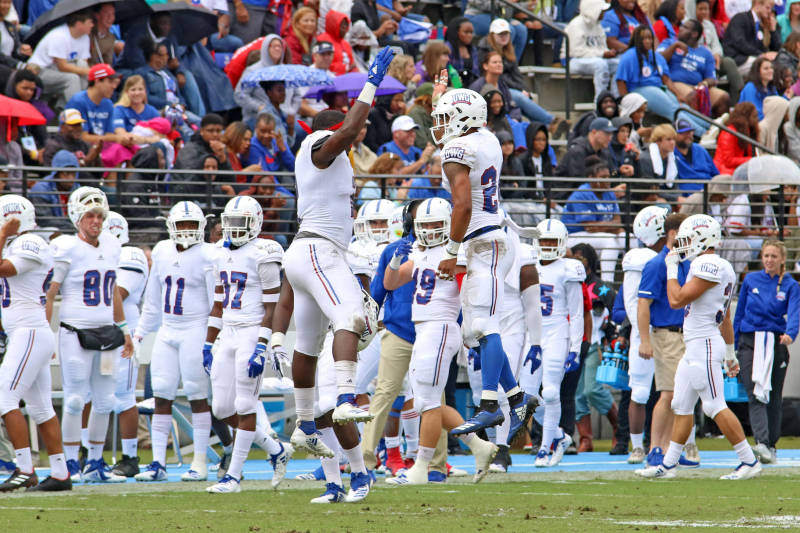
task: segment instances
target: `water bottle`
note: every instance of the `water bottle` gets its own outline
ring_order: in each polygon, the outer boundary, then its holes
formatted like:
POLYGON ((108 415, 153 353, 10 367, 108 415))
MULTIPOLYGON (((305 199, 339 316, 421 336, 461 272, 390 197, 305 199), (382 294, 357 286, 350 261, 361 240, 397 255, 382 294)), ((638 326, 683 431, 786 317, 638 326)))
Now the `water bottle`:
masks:
POLYGON ((443 40, 444 38, 444 34, 443 23, 441 19, 437 22, 436 27, 436 39, 439 40, 443 40))

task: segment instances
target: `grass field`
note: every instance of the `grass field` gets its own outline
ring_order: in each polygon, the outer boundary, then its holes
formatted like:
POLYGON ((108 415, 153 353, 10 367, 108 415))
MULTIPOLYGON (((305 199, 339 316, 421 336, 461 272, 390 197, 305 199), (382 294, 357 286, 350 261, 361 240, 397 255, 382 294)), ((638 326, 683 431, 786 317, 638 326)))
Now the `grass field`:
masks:
MULTIPOLYGON (((322 482, 285 481, 278 492, 271 490, 268 481, 245 481, 240 495, 209 495, 201 490, 206 485, 173 483, 79 486, 71 493, 54 496, 14 494, 0 496, 0 532, 159 532, 163 531, 280 532, 395 532, 545 531, 549 532, 630 531, 674 531, 690 529, 706 531, 772 529, 800 530, 800 468, 768 468, 760 478, 738 483, 717 480, 726 470, 706 468, 681 472, 676 480, 647 481, 635 479, 631 472, 566 472, 489 475, 480 485, 469 484, 469 478, 449 479, 446 485, 392 488, 380 480, 367 500, 361 504, 309 505, 307 501, 321 493, 322 482)), ((701 450, 714 447, 710 441, 700 444, 701 450)))

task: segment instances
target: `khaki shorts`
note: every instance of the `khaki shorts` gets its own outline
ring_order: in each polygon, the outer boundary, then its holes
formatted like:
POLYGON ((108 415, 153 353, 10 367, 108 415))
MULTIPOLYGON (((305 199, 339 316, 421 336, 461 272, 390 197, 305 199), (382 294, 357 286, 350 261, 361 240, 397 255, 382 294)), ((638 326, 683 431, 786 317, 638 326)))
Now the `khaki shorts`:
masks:
POLYGON ((651 335, 651 341, 654 354, 655 366, 655 382, 657 391, 674 391, 674 380, 678 365, 684 354, 685 350, 683 338, 683 333, 669 330, 665 328, 652 328, 651 335))

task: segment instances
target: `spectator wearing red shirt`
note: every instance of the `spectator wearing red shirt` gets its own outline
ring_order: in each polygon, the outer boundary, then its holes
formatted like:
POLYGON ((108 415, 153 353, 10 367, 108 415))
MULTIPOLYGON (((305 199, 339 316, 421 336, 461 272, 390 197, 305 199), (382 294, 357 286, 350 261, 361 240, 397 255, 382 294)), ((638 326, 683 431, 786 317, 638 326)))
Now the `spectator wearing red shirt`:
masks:
MULTIPOLYGON (((717 141, 717 147, 714 158, 714 162, 720 174, 732 175, 737 167, 746 162, 754 156, 753 145, 746 142, 725 131, 721 131, 717 141)), ((747 102, 741 102, 735 106, 726 122, 726 126, 755 140, 759 138, 758 112, 754 104, 747 102)))
POLYGON ((325 33, 318 36, 318 40, 330 41, 334 47, 334 56, 331 64, 330 69, 335 75, 340 75, 357 70, 351 47, 349 43, 344 39, 350 27, 350 20, 348 16, 343 13, 332 10, 327 13, 325 21, 325 33))

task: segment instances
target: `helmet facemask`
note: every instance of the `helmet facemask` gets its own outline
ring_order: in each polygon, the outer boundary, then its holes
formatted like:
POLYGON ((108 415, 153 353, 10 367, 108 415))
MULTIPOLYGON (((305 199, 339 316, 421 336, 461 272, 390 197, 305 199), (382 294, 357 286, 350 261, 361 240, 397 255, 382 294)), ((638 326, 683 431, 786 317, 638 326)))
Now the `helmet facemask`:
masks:
POLYGON ((235 246, 240 246, 247 243, 251 240, 251 225, 253 224, 255 217, 249 214, 237 214, 231 215, 223 213, 221 217, 223 235, 225 239, 235 246))

